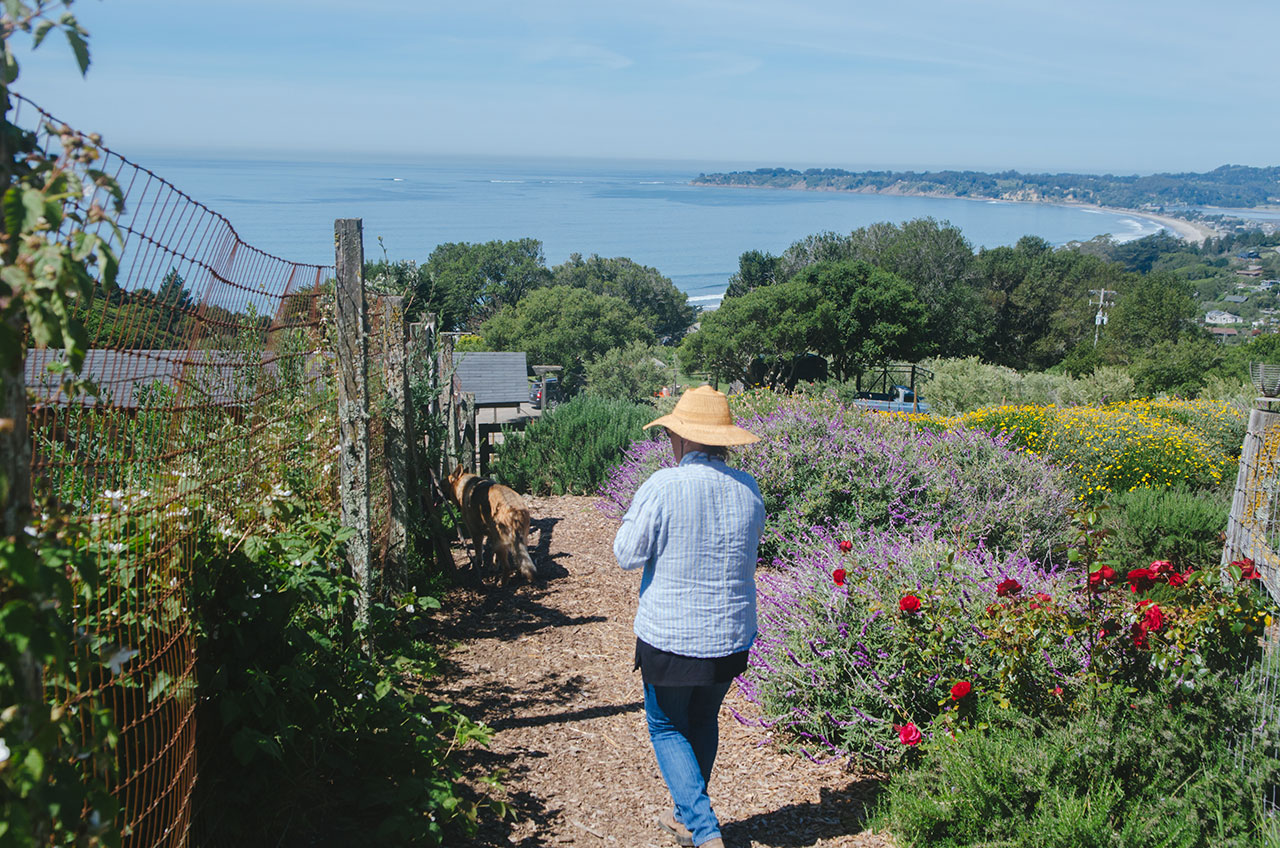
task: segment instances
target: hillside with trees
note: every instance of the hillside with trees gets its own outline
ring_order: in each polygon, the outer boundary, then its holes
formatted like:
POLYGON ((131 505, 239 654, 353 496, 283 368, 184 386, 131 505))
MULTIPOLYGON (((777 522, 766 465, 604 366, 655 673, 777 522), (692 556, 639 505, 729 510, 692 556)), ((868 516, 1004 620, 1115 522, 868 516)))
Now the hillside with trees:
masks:
POLYGON ((1206 173, 1165 173, 1148 175, 1026 174, 1014 171, 995 173, 947 170, 935 172, 877 171, 854 172, 830 168, 798 170, 785 168, 762 168, 752 171, 700 174, 691 184, 706 186, 741 186, 794 189, 947 196, 1024 201, 1074 202, 1126 208, 1185 205, 1248 208, 1280 202, 1280 167, 1255 167, 1224 165, 1206 173))

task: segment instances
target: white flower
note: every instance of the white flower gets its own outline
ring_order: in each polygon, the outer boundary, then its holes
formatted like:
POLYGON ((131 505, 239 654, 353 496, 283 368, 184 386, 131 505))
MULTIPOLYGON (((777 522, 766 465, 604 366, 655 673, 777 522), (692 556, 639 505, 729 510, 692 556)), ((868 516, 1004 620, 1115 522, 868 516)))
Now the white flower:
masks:
POLYGON ((102 496, 109 500, 113 509, 118 510, 122 509, 124 492, 123 490, 105 490, 102 496))
POLYGON ((123 543, 113 542, 107 543, 107 547, 110 552, 118 554, 124 551, 126 547, 123 543))
POLYGON ((120 647, 115 650, 111 655, 106 658, 106 664, 111 670, 113 674, 120 674, 124 666, 133 658, 139 655, 139 651, 135 649, 120 647))
POLYGON ((32 526, 28 525, 24 527, 24 531, 28 536, 35 537, 37 536, 37 530, 32 526))
POLYGON ((412 604, 408 604, 405 608, 408 613, 413 614, 415 611, 415 606, 412 604))
POLYGON ((278 483, 274 483, 271 493, 273 497, 280 498, 284 498, 292 495, 292 491, 284 488, 278 483))
POLYGON ((363 700, 364 694, 362 693, 358 693, 356 697, 358 701, 359 700, 363 700))
POLYGON ((11 755, 11 751, 7 746, 4 739, 0 737, 0 763, 7 761, 11 755))

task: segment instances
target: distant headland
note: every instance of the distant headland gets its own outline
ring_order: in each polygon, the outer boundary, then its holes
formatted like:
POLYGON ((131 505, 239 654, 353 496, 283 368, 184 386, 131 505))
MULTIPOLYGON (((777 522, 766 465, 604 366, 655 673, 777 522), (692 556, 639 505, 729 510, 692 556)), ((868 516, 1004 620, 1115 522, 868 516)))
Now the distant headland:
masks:
POLYGON ((740 186, 938 196, 1061 203, 1080 203, 1131 209, 1175 206, 1205 206, 1243 208, 1280 204, 1280 167, 1254 167, 1225 165, 1205 173, 1165 173, 1142 176, 1070 174, 1025 174, 1014 171, 994 173, 949 170, 933 172, 893 171, 852 172, 840 169, 812 169, 762 168, 752 171, 700 174, 691 184, 713 186, 740 186))
MULTIPOLYGON (((1014 171, 994 173, 949 170, 932 172, 896 171, 874 171, 854 172, 832 168, 799 170, 784 168, 762 168, 752 171, 700 174, 690 184, 703 186, 748 187, 946 197, 1084 205, 1134 211, 1159 219, 1160 214, 1194 218, 1195 214, 1186 215, 1177 207, 1253 208, 1280 204, 1280 167, 1257 167, 1225 165, 1205 173, 1168 173, 1125 176, 1077 174, 1025 174, 1014 171)), ((1184 237, 1192 237, 1185 227, 1179 228, 1184 237)), ((1202 238, 1208 228, 1200 228, 1202 238)))

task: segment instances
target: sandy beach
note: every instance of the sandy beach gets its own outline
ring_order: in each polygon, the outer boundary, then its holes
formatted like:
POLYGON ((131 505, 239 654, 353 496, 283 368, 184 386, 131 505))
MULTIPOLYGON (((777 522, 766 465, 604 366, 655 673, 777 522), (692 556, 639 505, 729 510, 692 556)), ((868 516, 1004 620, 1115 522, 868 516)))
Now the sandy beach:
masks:
POLYGON ((1160 215, 1144 211, 1111 207, 1105 207, 1087 204, 1076 204, 1082 207, 1129 215, 1158 223, 1182 239, 1195 244, 1201 244, 1208 238, 1216 237, 1218 232, 1208 225, 1168 216, 1160 215))

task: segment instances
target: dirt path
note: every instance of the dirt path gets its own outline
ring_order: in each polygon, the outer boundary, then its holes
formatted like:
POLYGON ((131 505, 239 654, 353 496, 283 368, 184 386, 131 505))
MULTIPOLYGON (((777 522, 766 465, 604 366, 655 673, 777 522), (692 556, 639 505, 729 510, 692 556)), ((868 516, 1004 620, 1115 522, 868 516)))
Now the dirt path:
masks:
MULTIPOLYGON (((440 624, 449 647, 442 690, 469 715, 497 731, 490 749, 468 750, 469 766, 477 773, 505 767, 507 796, 518 812, 518 820, 486 824, 472 846, 628 846, 662 848, 676 843, 655 826, 656 815, 670 800, 656 766, 644 722, 639 674, 631 670, 634 641, 631 626, 640 575, 621 572, 611 554, 616 523, 598 514, 590 497, 532 499, 534 558, 541 575, 534 585, 458 591, 448 599, 440 624)), ((729 848, 800 848, 881 848, 892 843, 864 830, 866 805, 874 799, 875 783, 850 776, 837 765, 817 765, 780 751, 766 731, 736 722, 726 708, 721 715, 721 744, 710 791, 729 848)), ((747 715, 752 708, 734 689, 725 704, 747 715)))

